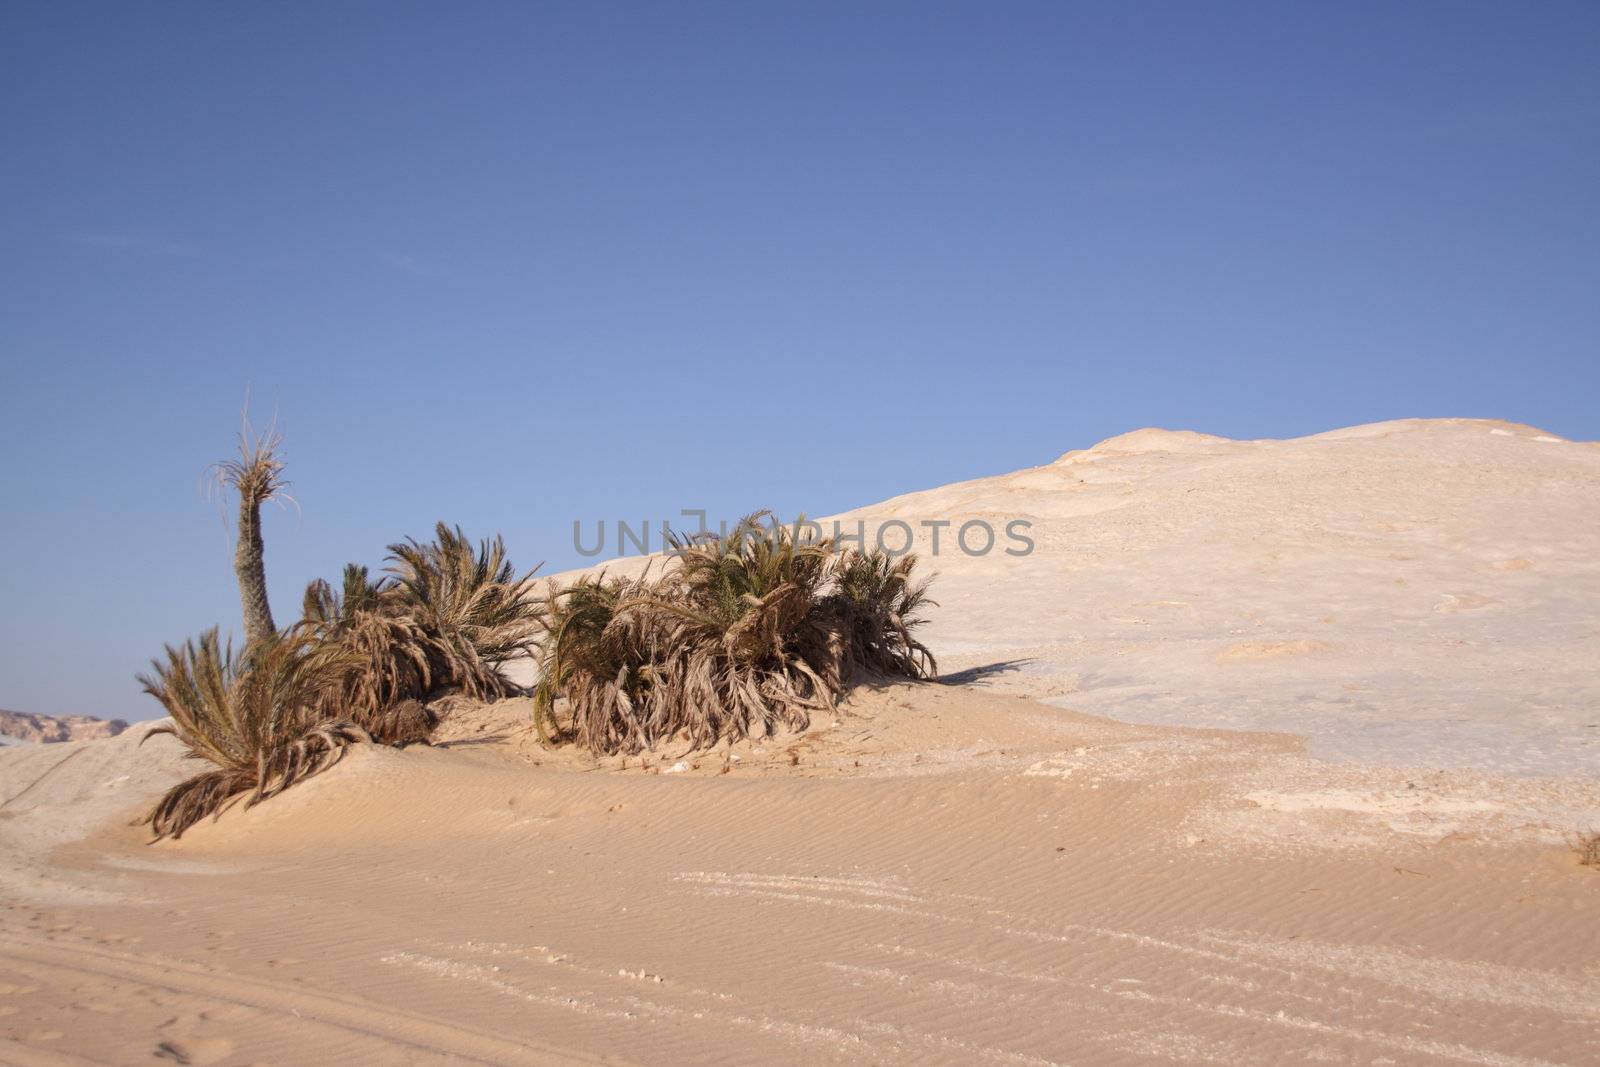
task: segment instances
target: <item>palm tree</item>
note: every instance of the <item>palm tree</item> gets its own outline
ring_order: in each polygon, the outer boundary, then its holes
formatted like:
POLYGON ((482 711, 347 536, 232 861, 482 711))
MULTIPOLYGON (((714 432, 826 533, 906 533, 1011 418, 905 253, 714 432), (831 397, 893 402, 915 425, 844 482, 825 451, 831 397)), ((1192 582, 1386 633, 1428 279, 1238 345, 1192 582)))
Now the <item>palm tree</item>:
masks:
POLYGON ((366 567, 348 563, 342 575, 342 591, 336 592, 328 582, 318 579, 309 584, 304 597, 303 616, 294 631, 314 636, 319 642, 348 652, 346 670, 320 696, 317 704, 328 718, 348 718, 364 728, 377 743, 396 746, 428 741, 438 718, 423 705, 435 687, 433 664, 439 655, 436 645, 400 603, 394 581, 388 578, 371 581, 366 567))
POLYGON ((595 752, 637 751, 653 743, 648 731, 648 713, 657 702, 654 687, 662 677, 656 654, 658 630, 651 615, 637 612, 623 613, 620 609, 649 595, 653 587, 647 578, 631 579, 608 578, 604 575, 579 578, 566 587, 549 591, 544 614, 545 632, 539 646, 539 679, 534 692, 535 724, 543 740, 554 741, 560 732, 554 713, 557 696, 566 695, 573 739, 595 752))
POLYGON ((880 550, 864 551, 852 549, 837 556, 832 567, 832 590, 824 605, 833 614, 844 639, 848 673, 863 672, 925 680, 937 676, 937 664, 931 651, 912 634, 927 621, 919 614, 924 607, 937 605, 928 595, 932 577, 916 581, 911 577, 918 557, 908 553, 897 560, 880 550))
POLYGON ((765 735, 780 727, 805 729, 812 711, 831 708, 844 689, 838 639, 827 616, 817 610, 829 578, 830 541, 804 544, 767 511, 745 517, 728 536, 678 544, 678 567, 664 576, 659 594, 639 606, 663 614, 669 632, 665 642, 676 658, 672 673, 682 686, 680 715, 670 717, 668 735, 682 727, 697 747, 722 739, 765 735))
POLYGON ((281 435, 272 427, 258 434, 247 420, 239 436, 239 459, 216 463, 211 469, 216 483, 236 490, 239 495, 239 511, 234 563, 247 639, 250 644, 259 646, 277 633, 268 599, 264 570, 264 546, 261 530, 260 509, 265 501, 284 496, 288 484, 282 477, 284 466, 277 454, 282 442, 281 435))
POLYGON ((541 628, 543 605, 533 595, 533 570, 517 575, 500 536, 474 544, 461 529, 438 522, 434 542, 420 542, 413 538, 389 546, 387 589, 382 593, 428 637, 431 672, 437 686, 457 690, 477 700, 496 699, 510 695, 517 688, 501 670, 507 662, 526 657, 541 628))
POLYGON ((336 685, 325 692, 320 703, 330 717, 348 717, 363 727, 381 744, 400 745, 427 740, 437 719, 424 705, 439 694, 457 692, 481 701, 508 696, 517 688, 502 670, 507 661, 528 656, 541 627, 544 606, 531 594, 531 572, 517 576, 500 537, 474 545, 461 530, 439 523, 434 542, 406 541, 390 546, 390 573, 373 582, 366 568, 351 563, 345 569, 340 593, 324 580, 313 581, 305 593, 303 618, 295 629, 348 652, 351 665, 336 685))
POLYGON ((145 818, 157 839, 178 836, 206 815, 218 815, 236 798, 248 793, 247 808, 333 765, 349 744, 371 739, 365 730, 349 720, 327 718, 317 707, 320 697, 348 669, 348 653, 304 635, 274 636, 236 656, 231 645, 221 646, 215 627, 182 646, 166 646, 166 660, 152 661, 152 673, 138 678, 147 693, 159 700, 174 722, 154 728, 145 737, 173 733, 186 747, 191 758, 208 760, 215 765, 170 789, 145 818))
POLYGON ((556 700, 566 697, 569 736, 598 754, 633 753, 681 736, 695 749, 784 729, 805 729, 812 713, 834 707, 855 677, 870 676, 926 679, 937 670, 931 653, 912 633, 923 623, 919 611, 928 604, 928 581, 914 580, 915 557, 896 560, 881 551, 853 551, 834 558, 831 543, 802 544, 789 527, 763 525, 766 511, 747 516, 730 535, 677 542, 676 563, 655 579, 582 578, 549 594, 534 715, 542 736, 556 734, 556 700))

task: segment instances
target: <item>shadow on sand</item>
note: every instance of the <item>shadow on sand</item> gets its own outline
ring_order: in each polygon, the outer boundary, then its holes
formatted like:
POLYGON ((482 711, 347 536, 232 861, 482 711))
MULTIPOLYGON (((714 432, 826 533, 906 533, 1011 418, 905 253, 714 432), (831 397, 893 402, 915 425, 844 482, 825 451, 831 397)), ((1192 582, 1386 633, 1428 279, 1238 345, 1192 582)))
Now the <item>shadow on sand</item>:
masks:
POLYGON ((1026 666, 1037 661, 1032 658, 1004 660, 941 675, 937 680, 940 684, 951 685, 969 685, 976 684, 997 676, 1019 672, 1026 666))

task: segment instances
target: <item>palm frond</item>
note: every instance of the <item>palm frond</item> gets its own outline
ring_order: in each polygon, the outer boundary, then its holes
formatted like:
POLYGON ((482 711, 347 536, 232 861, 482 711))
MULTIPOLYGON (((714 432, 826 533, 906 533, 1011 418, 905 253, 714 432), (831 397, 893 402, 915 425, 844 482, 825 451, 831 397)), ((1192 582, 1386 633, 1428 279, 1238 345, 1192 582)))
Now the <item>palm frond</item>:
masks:
POLYGON ((215 463, 208 470, 217 487, 231 487, 240 494, 241 500, 250 505, 258 505, 274 498, 288 499, 286 492, 289 484, 283 475, 284 464, 280 456, 283 438, 274 425, 269 425, 265 430, 257 431, 246 418, 238 436, 238 458, 215 463))
POLYGON ((532 593, 532 570, 518 577, 499 537, 474 545, 458 527, 452 528, 441 522, 436 526, 436 539, 428 544, 412 539, 389 546, 394 596, 431 641, 430 656, 436 682, 477 699, 496 699, 510 694, 515 688, 501 670, 505 663, 531 655, 531 647, 540 632, 543 605, 532 593))
POLYGON ((171 732, 187 747, 189 755, 217 765, 171 789, 145 818, 158 838, 179 836, 203 816, 220 814, 233 799, 249 792, 252 804, 328 767, 330 754, 355 740, 367 739, 363 730, 327 723, 316 708, 324 692, 335 684, 349 665, 346 652, 302 634, 291 634, 252 645, 236 656, 231 644, 221 644, 215 627, 181 646, 166 646, 166 659, 152 662, 152 673, 138 676, 146 692, 157 699, 174 721, 150 733, 171 732))
POLYGON ((347 565, 338 593, 328 581, 315 581, 307 588, 299 630, 346 651, 351 667, 321 698, 320 708, 328 718, 350 718, 381 744, 400 745, 427 740, 438 718, 425 705, 442 694, 457 692, 481 701, 508 696, 516 688, 502 670, 508 661, 531 654, 545 607, 532 595, 532 572, 518 576, 499 537, 474 545, 460 529, 440 524, 433 542, 410 540, 390 546, 388 574, 374 581, 364 566, 347 565))
POLYGON ((935 671, 933 656, 913 635, 927 600, 928 581, 913 581, 914 557, 896 561, 882 553, 850 553, 834 558, 831 542, 806 543, 763 511, 747 516, 728 535, 678 539, 670 568, 656 579, 585 578, 549 594, 535 703, 540 732, 548 738, 559 733, 555 705, 565 696, 571 737, 597 753, 636 752, 680 736, 694 747, 806 727, 813 713, 832 708, 859 672, 924 679, 935 671))
POLYGON ((543 615, 544 632, 539 654, 540 678, 534 690, 535 721, 542 737, 551 741, 560 730, 554 716, 557 695, 567 696, 573 732, 578 742, 595 751, 635 751, 649 743, 640 714, 649 704, 650 690, 657 677, 653 667, 655 634, 649 618, 620 610, 644 596, 650 587, 648 580, 609 579, 604 575, 579 579, 563 589, 552 589, 547 595, 543 615))
POLYGON ((913 553, 896 559, 881 550, 865 552, 853 549, 839 555, 832 566, 832 591, 824 605, 834 616, 844 638, 849 670, 920 679, 936 677, 938 664, 930 650, 913 635, 926 622, 920 611, 937 603, 928 596, 932 578, 913 579, 917 558, 913 553))

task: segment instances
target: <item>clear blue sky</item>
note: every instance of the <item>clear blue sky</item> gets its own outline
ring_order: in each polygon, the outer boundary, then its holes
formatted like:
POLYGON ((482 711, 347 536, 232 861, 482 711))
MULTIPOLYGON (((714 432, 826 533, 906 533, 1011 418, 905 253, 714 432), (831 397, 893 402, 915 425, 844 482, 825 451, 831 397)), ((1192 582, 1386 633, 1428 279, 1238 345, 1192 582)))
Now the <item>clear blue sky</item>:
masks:
POLYGON ((268 572, 280 622, 293 616, 303 584, 446 517, 475 535, 503 531, 519 563, 572 566, 571 520, 772 507, 821 515, 910 490, 1032 465, 1122 431, 1151 424, 1238 436, 1290 436, 1391 417, 1471 415, 1523 420, 1570 437, 1600 438, 1600 5, 1585 3, 415 4, 9 3, 0 8, 0 537, 0 707, 147 718, 158 711, 131 678, 163 644, 217 623, 239 631, 227 531, 197 488, 204 465, 227 454, 248 386, 258 415, 278 411, 300 511, 267 514, 268 572))

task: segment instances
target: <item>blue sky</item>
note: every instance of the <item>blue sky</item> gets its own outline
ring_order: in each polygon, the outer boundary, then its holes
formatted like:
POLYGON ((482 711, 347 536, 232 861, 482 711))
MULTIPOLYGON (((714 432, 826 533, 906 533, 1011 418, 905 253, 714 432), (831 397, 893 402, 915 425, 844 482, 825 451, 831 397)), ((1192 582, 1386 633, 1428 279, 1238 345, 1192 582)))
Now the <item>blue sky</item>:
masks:
POLYGON ((217 623, 239 630, 227 530, 198 487, 205 464, 228 453, 247 389, 258 416, 278 415, 299 509, 267 515, 268 574, 281 622, 294 613, 303 584, 446 518, 476 535, 503 531, 519 564, 575 565, 571 521, 773 508, 821 515, 912 490, 1031 465, 1144 424, 1248 437, 1297 435, 1398 416, 1497 416, 1592 440, 1600 428, 1600 5, 1580 4, 278 4, 8 2, 0 12, 0 528, 6 550, 0 611, 0 708, 150 718, 157 710, 131 679, 162 646, 217 623))

